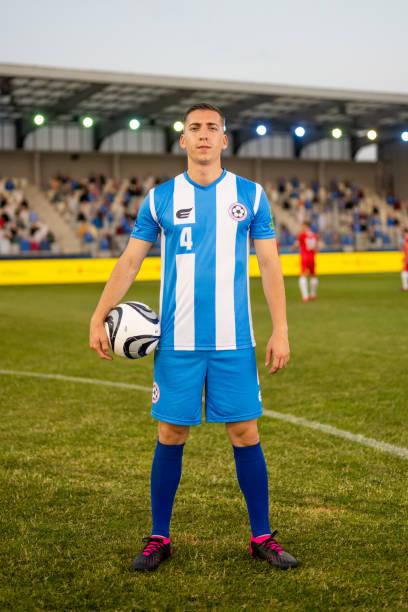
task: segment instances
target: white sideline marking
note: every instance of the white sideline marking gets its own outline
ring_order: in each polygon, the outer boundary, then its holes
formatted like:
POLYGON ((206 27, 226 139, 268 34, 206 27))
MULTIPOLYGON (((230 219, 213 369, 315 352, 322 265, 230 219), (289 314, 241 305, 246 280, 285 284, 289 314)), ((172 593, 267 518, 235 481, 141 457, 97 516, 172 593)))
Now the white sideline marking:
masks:
POLYGON ((152 387, 147 387, 139 385, 95 379, 68 376, 57 374, 49 374, 32 372, 22 371, 4 370, 0 369, 0 374, 19 376, 25 376, 60 380, 65 381, 108 386, 113 386, 123 388, 133 389, 152 392, 152 387))
MULTIPOLYGON (((402 458, 408 460, 408 449, 366 437, 361 434, 355 434, 335 427, 292 415, 264 409, 263 414, 268 417, 287 422, 296 425, 313 429, 373 448, 402 458)), ((8 370, 0 369, 0 375, 24 376, 67 381, 72 382, 110 386, 128 389, 132 389, 151 392, 151 387, 147 387, 139 385, 133 384, 102 380, 68 376, 57 374, 48 374, 32 372, 8 370)))
POLYGON ((263 412, 266 416, 288 422, 297 425, 313 429, 352 441, 385 452, 395 455, 408 460, 408 449, 403 447, 398 447, 372 438, 368 438, 360 434, 356 434, 328 425, 322 424, 318 422, 309 420, 289 414, 282 413, 269 410, 264 410, 263 412))

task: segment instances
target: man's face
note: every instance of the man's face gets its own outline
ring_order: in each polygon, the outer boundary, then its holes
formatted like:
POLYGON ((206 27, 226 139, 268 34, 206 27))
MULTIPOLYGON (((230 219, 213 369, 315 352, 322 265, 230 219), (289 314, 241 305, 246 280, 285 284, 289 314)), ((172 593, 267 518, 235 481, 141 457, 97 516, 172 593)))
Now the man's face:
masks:
POLYGON ((208 110, 195 110, 188 114, 184 127, 184 132, 180 137, 180 146, 185 149, 189 158, 193 161, 204 165, 216 162, 220 159, 221 151, 227 147, 227 137, 224 132, 224 126, 221 117, 216 111, 208 110))

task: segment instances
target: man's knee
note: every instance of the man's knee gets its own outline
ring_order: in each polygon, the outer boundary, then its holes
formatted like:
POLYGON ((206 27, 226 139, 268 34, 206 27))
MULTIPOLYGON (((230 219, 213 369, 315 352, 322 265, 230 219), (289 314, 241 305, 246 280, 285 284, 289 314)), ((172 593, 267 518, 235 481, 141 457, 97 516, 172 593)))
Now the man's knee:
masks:
POLYGON ((189 432, 189 426, 177 425, 161 421, 160 420, 158 424, 159 436, 159 440, 162 444, 169 445, 183 444, 187 439, 189 432))
POLYGON ((228 436, 232 444, 239 447, 252 446, 259 442, 259 437, 257 425, 257 419, 252 419, 252 420, 233 423, 226 423, 226 428, 228 436))

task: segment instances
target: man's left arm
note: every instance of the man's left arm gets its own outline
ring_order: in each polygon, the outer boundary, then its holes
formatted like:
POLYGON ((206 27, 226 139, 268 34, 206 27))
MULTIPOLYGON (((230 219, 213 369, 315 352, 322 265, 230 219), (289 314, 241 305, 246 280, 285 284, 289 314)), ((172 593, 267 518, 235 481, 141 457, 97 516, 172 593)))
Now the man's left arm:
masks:
POLYGON ((275 238, 268 238, 264 239, 254 239, 254 244, 261 275, 264 294, 270 311, 273 327, 273 332, 267 344, 266 351, 265 366, 271 365, 269 372, 271 374, 275 373, 284 367, 287 363, 289 359, 290 353, 288 337, 288 329, 286 315, 286 301, 284 284, 280 262, 275 238))

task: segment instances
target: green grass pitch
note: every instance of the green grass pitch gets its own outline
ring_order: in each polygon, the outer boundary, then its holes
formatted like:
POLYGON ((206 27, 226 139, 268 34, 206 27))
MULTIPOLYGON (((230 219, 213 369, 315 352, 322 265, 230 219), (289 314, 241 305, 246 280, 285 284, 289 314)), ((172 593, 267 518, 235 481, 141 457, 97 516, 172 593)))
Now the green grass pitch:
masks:
MULTIPOLYGON (((172 517, 173 559, 151 575, 135 574, 128 569, 150 528, 149 478, 157 428, 150 416, 150 394, 144 391, 0 374, 1 392, 0 446, 1 528, 0 553, 0 610, 181 610, 408 610, 408 460, 318 431, 264 417, 260 421, 261 438, 269 470, 271 527, 279 529, 278 541, 300 561, 298 570, 281 572, 249 557, 249 526, 245 505, 236 481, 232 451, 222 425, 206 424, 192 430, 184 452, 183 474, 172 517)), ((296 278, 286 279, 292 357, 285 371, 268 377, 264 365, 264 347, 272 328, 259 280, 252 280, 252 303, 264 408, 310 419, 397 446, 408 447, 408 294, 401 292, 398 274, 382 275, 321 277, 317 302, 301 304, 296 278)), ((101 361, 88 347, 88 321, 101 291, 101 285, 0 287, 0 369, 59 374, 151 386, 153 359, 101 361)), ((158 283, 136 283, 127 296, 158 307, 158 283)))

